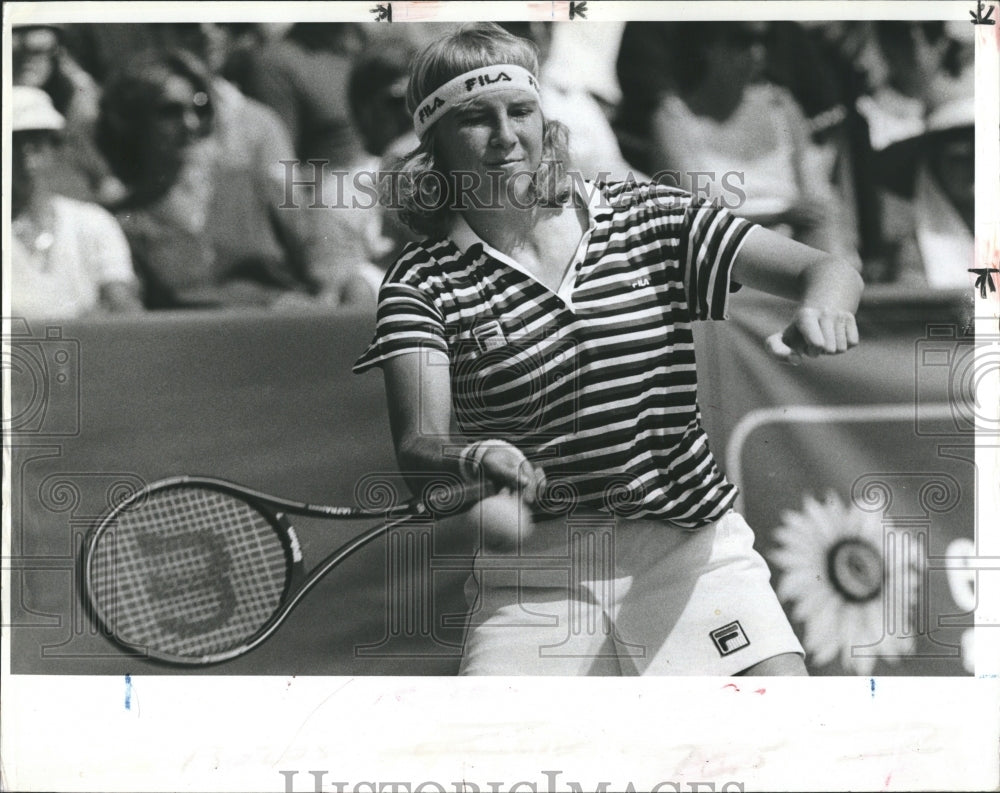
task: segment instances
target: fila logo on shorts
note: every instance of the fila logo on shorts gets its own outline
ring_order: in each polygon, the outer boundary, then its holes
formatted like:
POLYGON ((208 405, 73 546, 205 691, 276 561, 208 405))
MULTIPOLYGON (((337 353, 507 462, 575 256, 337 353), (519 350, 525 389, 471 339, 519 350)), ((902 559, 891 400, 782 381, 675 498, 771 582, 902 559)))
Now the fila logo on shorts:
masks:
POLYGON ((750 645, 750 641, 737 620, 710 632, 710 636, 721 656, 727 656, 750 645))

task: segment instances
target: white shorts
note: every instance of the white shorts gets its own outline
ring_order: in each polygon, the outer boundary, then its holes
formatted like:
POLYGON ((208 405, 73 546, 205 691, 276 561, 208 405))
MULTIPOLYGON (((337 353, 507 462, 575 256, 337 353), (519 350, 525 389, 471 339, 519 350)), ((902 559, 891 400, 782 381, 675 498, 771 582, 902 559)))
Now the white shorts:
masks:
POLYGON ((471 608, 460 674, 474 675, 733 675, 765 659, 787 652, 805 655, 770 585, 767 564, 753 548, 754 534, 741 515, 731 511, 715 522, 695 531, 684 531, 658 521, 618 519, 597 512, 542 522, 516 552, 479 551, 465 591, 471 608))

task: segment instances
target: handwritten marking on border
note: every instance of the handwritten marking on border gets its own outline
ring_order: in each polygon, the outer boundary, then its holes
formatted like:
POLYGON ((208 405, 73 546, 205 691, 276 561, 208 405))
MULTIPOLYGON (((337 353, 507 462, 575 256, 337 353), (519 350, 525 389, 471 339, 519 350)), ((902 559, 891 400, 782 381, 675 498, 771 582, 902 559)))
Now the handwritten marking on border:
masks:
POLYGON ((987 299, 987 287, 990 292, 996 292, 997 288, 993 280, 994 274, 1000 275, 1000 269, 995 268, 971 268, 967 271, 978 276, 974 286, 980 290, 980 294, 983 299, 987 299))
POLYGON ((983 9, 985 4, 983 0, 977 0, 977 11, 969 11, 971 18, 971 24, 978 25, 995 25, 996 21, 991 18, 994 8, 991 4, 984 14, 983 9))

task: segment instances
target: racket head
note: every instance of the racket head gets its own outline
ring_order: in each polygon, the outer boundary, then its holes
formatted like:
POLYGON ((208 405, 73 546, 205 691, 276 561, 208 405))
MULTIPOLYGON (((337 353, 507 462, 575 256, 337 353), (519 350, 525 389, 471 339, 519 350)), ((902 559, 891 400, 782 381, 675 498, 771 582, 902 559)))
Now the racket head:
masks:
POLYGON ((282 514, 223 482, 186 478, 156 483, 134 494, 112 510, 88 536, 84 556, 84 592, 97 620, 109 636, 124 647, 157 660, 186 665, 211 664, 232 658, 251 648, 255 637, 267 631, 279 616, 294 583, 303 576, 303 564, 298 540, 282 514))

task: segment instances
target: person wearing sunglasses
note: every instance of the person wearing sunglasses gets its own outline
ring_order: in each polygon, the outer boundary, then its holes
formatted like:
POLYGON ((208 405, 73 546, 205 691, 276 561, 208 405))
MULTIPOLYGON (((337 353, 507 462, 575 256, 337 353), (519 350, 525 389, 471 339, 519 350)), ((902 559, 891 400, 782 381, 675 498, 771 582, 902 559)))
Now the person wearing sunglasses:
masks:
POLYGON ((109 80, 102 102, 97 141, 115 172, 128 188, 128 195, 115 209, 129 240, 136 267, 143 281, 145 303, 152 308, 173 308, 248 305, 283 307, 309 303, 318 286, 310 273, 309 238, 300 212, 281 210, 283 183, 248 150, 241 158, 231 152, 221 116, 212 81, 198 57, 183 50, 143 52, 109 80))

